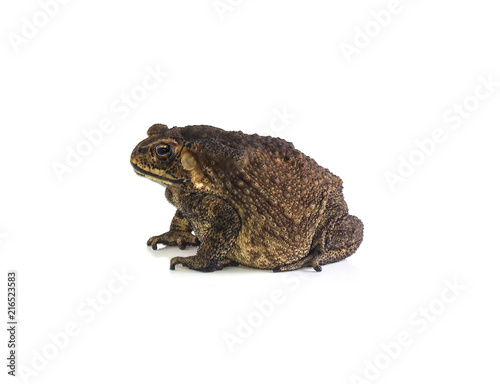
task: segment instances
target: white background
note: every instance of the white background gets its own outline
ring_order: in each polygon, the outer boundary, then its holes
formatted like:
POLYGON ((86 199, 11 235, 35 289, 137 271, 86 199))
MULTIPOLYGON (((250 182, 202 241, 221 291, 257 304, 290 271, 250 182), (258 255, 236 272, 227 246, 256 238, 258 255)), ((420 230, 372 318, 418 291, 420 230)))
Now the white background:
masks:
MULTIPOLYGON (((496 85, 484 100, 474 99, 481 78, 500 82, 499 8, 494 1, 402 1, 385 27, 373 25, 374 13, 389 9, 387 1, 220 1, 229 8, 216 10, 212 1, 94 1, 69 1, 45 19, 38 1, 2 2, 0 19, 4 35, 1 56, 0 162, 2 175, 0 227, 2 288, 6 286, 6 270, 18 270, 19 295, 18 364, 30 369, 26 383, 185 383, 202 382, 227 383, 286 382, 341 383, 374 382, 387 383, 498 382, 499 336, 498 157, 500 87, 496 85), (145 240, 167 230, 175 209, 166 202, 161 186, 136 176, 129 164, 129 155, 151 124, 160 122, 170 125, 210 124, 224 129, 281 136, 344 180, 344 192, 351 211, 365 223, 365 241, 353 256, 318 273, 308 269, 282 274, 236 267, 206 275, 182 268, 170 272, 169 261, 172 256, 193 254, 196 249, 148 251, 145 240), (414 155, 421 164, 392 191, 386 179, 387 171, 397 174, 400 163, 418 149, 415 140, 429 139, 435 129, 445 130, 446 138, 427 156, 414 155), (68 152, 85 141, 84 131, 98 130, 101 120, 109 119, 115 125, 77 166, 57 178, 54 164, 65 164, 68 152), (151 91, 139 93, 148 68, 169 72, 151 91), (456 126, 442 117, 465 100, 473 111, 456 126), (120 97, 132 91, 144 99, 125 112, 120 97), (31 32, 25 25, 37 17, 35 35, 16 45, 13 36, 31 32), (356 42, 364 46, 347 58, 340 46, 356 42), (412 342, 400 349, 394 346, 401 332, 407 332, 412 342), (110 302, 93 312, 87 301, 95 297, 110 302), (123 286, 115 281, 113 272, 134 277, 123 286), (61 335, 68 325, 79 332, 74 338, 61 335), (385 357, 381 344, 392 345, 393 357, 385 357), (366 28, 371 28, 368 42, 357 35, 366 28), (370 363, 383 367, 378 374, 369 370, 370 363), (420 312, 430 306, 432 322, 420 312), (446 290, 447 284, 459 284, 456 293, 446 290), (231 349, 227 337, 241 338, 231 349), (109 295, 108 284, 122 291, 109 295), (55 349, 51 336, 58 337, 60 348, 55 349), (282 299, 270 306, 268 301, 278 296, 282 299)), ((7 333, 2 333, 2 356, 6 356, 7 333)), ((2 383, 8 369, 2 364, 2 383)))

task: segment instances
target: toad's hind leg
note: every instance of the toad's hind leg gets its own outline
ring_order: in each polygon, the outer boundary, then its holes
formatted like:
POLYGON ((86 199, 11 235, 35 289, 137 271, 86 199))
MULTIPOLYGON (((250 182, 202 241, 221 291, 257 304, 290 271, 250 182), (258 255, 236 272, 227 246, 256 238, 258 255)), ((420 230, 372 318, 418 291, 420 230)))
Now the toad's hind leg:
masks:
POLYGON ((323 245, 311 253, 316 251, 317 255, 314 261, 321 265, 337 262, 346 258, 355 252, 363 240, 363 223, 355 216, 347 214, 339 219, 332 221, 326 226, 324 234, 324 240, 323 245))
POLYGON ((355 252, 361 243, 363 238, 363 224, 357 217, 347 214, 339 219, 329 221, 326 226, 322 227, 322 232, 319 233, 319 244, 312 249, 307 256, 295 262, 274 268, 274 272, 292 271, 304 267, 312 267, 318 272, 322 270, 321 265, 323 265, 339 261, 349 256, 355 252))

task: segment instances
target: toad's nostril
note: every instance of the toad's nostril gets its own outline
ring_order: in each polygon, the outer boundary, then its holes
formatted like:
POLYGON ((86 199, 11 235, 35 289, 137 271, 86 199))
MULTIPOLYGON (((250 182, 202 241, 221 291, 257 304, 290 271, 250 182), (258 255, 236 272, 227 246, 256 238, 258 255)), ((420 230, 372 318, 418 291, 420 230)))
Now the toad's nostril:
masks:
POLYGON ((136 147, 135 147, 131 155, 131 159, 130 159, 132 163, 137 163, 138 158, 142 153, 143 152, 139 146, 138 146, 136 147))
POLYGON ((134 154, 137 155, 144 154, 145 152, 145 148, 141 147, 142 146, 137 146, 134 150, 134 154))

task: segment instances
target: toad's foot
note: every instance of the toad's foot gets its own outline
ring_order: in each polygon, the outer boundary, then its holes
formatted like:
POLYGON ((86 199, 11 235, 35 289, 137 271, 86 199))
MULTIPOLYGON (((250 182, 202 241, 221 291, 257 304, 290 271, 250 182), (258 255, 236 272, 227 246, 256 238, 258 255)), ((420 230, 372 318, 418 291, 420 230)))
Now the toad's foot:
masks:
POLYGON ((234 260, 225 259, 216 264, 213 261, 209 260, 208 261, 197 256, 191 256, 187 257, 175 257, 171 259, 170 268, 171 270, 175 270, 175 266, 179 264, 187 268, 203 272, 212 272, 217 270, 221 270, 226 267, 233 266, 237 266, 240 264, 234 260))
POLYGON ((161 244, 169 246, 177 246, 181 249, 185 249, 187 245, 188 246, 196 246, 200 245, 200 243, 196 236, 189 232, 185 231, 180 231, 170 230, 170 231, 158 236, 153 236, 148 240, 147 245, 152 247, 153 250, 157 250, 157 244, 161 244))

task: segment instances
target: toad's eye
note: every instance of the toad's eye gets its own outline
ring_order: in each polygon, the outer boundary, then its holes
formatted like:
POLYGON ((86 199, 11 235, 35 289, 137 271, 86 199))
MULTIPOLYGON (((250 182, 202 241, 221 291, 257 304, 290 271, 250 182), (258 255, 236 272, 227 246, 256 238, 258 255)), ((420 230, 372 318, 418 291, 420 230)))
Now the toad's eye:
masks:
POLYGON ((172 147, 166 144, 159 144, 161 145, 157 145, 155 149, 156 153, 159 158, 164 160, 169 158, 168 157, 172 154, 172 147))

